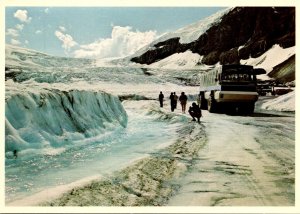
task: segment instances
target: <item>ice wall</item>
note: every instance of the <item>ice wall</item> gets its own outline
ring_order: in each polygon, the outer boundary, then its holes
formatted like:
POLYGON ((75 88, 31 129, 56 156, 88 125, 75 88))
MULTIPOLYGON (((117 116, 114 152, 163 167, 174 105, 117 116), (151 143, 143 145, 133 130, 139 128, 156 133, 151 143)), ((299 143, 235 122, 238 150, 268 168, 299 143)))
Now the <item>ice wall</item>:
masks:
POLYGON ((15 150, 20 151, 30 149, 53 149, 64 148, 66 145, 84 141, 111 131, 119 127, 126 127, 127 123, 127 115, 121 103, 117 97, 103 92, 87 91, 74 90, 68 91, 63 91, 56 89, 49 89, 35 92, 29 91, 15 93, 6 98, 5 111, 5 151, 10 153, 15 150))

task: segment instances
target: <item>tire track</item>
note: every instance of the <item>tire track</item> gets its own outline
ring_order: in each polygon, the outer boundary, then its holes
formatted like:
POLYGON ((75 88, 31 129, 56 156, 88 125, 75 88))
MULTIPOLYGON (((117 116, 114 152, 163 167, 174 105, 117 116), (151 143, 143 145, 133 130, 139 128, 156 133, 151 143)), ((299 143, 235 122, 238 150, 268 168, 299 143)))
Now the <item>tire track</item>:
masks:
MULTIPOLYGON (((192 167, 190 172, 183 178, 179 182, 182 188, 177 195, 170 199, 169 205, 175 205, 180 203, 180 205, 213 206, 246 206, 250 205, 259 206, 265 206, 294 205, 294 187, 291 183, 295 177, 293 173, 286 173, 280 177, 270 174, 272 173, 286 171, 285 166, 281 162, 289 153, 290 157, 289 163, 293 163, 294 141, 289 141, 288 145, 276 145, 276 141, 272 143, 272 125, 274 121, 274 127, 291 127, 286 120, 283 126, 280 125, 280 120, 271 118, 263 118, 264 122, 260 122, 262 118, 221 115, 217 114, 208 114, 205 110, 205 130, 208 136, 208 141, 204 148, 199 151, 199 157, 192 167), (271 155, 276 149, 280 149, 276 155, 271 155), (267 167, 273 167, 271 171, 267 167)), ((285 139, 286 133, 281 132, 279 140, 285 139)))

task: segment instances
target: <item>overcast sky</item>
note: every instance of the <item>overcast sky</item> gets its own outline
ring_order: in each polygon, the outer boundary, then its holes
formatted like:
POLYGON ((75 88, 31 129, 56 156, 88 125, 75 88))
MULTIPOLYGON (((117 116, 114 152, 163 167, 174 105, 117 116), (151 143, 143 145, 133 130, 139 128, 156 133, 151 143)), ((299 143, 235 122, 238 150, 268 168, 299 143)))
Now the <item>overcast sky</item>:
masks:
POLYGON ((120 57, 128 55, 133 53, 156 38, 164 33, 176 30, 184 26, 194 23, 223 9, 219 7, 79 7, 75 8, 67 7, 6 7, 6 12, 5 16, 6 26, 5 31, 7 44, 11 44, 32 49, 53 55, 60 56, 97 58, 120 57))

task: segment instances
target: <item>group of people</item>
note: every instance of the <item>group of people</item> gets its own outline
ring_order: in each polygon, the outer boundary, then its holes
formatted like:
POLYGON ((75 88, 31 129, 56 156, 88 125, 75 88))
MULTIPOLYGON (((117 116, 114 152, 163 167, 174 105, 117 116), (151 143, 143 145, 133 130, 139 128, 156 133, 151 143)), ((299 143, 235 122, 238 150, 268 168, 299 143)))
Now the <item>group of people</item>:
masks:
MULTIPOLYGON (((185 93, 186 92, 181 92, 181 95, 178 97, 176 93, 177 92, 171 92, 170 97, 169 95, 171 110, 173 113, 175 108, 176 110, 178 99, 179 101, 182 109, 182 113, 185 114, 186 110, 186 106, 188 98, 185 93)), ((200 122, 200 118, 202 115, 202 113, 200 107, 194 102, 193 101, 192 106, 190 106, 188 111, 191 116, 193 119, 193 121, 196 121, 195 117, 196 119, 197 117, 197 121, 200 122)), ((159 97, 160 107, 163 107, 164 95, 161 90, 159 97)))
POLYGON ((176 94, 176 92, 171 92, 170 97, 169 95, 170 101, 171 111, 174 112, 174 108, 175 110, 177 108, 178 96, 176 94))

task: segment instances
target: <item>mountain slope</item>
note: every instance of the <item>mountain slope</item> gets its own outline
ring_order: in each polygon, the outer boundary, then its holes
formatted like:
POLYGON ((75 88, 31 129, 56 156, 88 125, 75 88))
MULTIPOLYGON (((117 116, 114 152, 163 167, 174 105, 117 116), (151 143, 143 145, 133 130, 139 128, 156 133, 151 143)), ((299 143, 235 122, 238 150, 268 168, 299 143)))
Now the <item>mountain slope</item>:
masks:
MULTIPOLYGON (((238 7, 222 13, 208 20, 213 21, 205 25, 208 29, 199 36, 196 40, 185 43, 188 39, 185 40, 180 37, 180 33, 174 34, 175 37, 171 38, 164 36, 165 40, 161 38, 154 43, 147 49, 142 49, 145 51, 138 56, 132 57, 130 61, 142 64, 151 64, 177 53, 182 53, 189 50, 202 56, 201 63, 208 65, 213 65, 219 62, 222 64, 237 63, 242 59, 247 59, 250 57, 257 57, 261 55, 277 43, 284 48, 295 46, 295 7, 280 7, 276 8, 270 7, 238 7)), ((181 33, 188 32, 188 27, 181 33)), ((195 28, 190 28, 193 33, 195 28)))
POLYGON ((7 44, 5 46, 5 64, 6 68, 33 67, 45 67, 43 68, 52 67, 72 67, 89 66, 95 61, 92 59, 78 58, 74 58, 54 56, 34 50, 33 50, 7 44))

